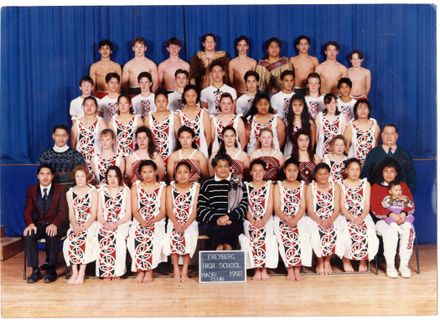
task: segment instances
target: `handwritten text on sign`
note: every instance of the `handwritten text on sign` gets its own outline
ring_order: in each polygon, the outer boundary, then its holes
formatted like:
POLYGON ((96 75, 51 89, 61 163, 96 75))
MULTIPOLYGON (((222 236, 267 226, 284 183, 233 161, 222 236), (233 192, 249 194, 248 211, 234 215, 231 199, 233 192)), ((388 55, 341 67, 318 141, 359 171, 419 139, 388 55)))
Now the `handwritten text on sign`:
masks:
POLYGON ((244 251, 229 251, 199 251, 199 282, 246 282, 246 271, 245 266, 244 251))

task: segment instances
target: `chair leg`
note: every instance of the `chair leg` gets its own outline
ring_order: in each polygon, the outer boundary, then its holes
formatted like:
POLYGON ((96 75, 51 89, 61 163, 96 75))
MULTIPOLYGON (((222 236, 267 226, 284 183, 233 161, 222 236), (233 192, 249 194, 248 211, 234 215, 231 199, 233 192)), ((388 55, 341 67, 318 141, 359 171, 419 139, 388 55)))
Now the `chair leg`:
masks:
POLYGON ((26 280, 27 266, 27 254, 26 254, 27 252, 26 241, 24 241, 24 257, 23 274, 23 280, 26 280))

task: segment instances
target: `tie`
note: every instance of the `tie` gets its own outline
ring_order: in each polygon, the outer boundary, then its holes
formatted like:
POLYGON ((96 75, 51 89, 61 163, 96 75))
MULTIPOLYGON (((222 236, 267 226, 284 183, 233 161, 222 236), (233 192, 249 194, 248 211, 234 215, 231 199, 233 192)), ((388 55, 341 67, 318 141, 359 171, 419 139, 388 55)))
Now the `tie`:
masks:
POLYGON ((47 193, 48 188, 44 188, 43 191, 43 200, 42 207, 43 215, 47 214, 46 213, 47 205, 48 194, 47 193))
POLYGON ((391 146, 390 148, 389 146, 388 153, 387 152, 388 156, 392 156, 393 155, 392 150, 391 146))

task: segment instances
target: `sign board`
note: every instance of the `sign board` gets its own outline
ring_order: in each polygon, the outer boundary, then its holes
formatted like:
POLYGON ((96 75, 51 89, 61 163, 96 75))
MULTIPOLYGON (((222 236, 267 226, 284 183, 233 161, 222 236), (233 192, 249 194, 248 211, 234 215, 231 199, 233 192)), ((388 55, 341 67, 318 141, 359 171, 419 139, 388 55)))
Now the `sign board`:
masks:
POLYGON ((224 251, 199 251, 199 282, 202 283, 237 282, 246 282, 245 252, 236 250, 228 250, 224 251))

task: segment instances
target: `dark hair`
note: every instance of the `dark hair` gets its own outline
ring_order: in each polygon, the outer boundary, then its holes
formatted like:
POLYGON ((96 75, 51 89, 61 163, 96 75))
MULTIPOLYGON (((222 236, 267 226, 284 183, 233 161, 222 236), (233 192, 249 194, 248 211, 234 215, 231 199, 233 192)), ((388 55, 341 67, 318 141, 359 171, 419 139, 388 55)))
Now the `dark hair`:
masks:
MULTIPOLYGON (((251 122, 254 116, 258 113, 257 104, 260 100, 265 99, 270 103, 270 99, 268 95, 265 93, 261 92, 257 92, 257 93, 252 103, 251 107, 246 114, 245 117, 246 118, 250 117, 249 120, 249 122, 251 122)), ((273 109, 271 105, 269 108, 269 113, 275 114, 276 113, 274 109, 273 109)))
POLYGON ((157 97, 161 95, 165 96, 168 102, 168 93, 164 88, 160 87, 159 87, 154 94, 155 94, 155 97, 154 98, 156 102, 157 97))
POLYGON ((209 66, 209 72, 212 72, 213 68, 217 66, 221 67, 222 71, 226 70, 225 69, 224 65, 221 60, 214 60, 209 66))
POLYGON ((141 174, 142 168, 145 166, 151 166, 155 172, 157 170, 157 166, 155 162, 154 161, 150 159, 145 159, 147 160, 141 160, 141 161, 137 169, 137 172, 140 176, 141 174))
POLYGON ((84 107, 86 101, 88 100, 92 100, 95 104, 96 108, 96 112, 95 113, 99 112, 98 111, 98 103, 96 98, 92 96, 87 96, 89 97, 84 98, 82 104, 80 104, 84 107))
POLYGON ((358 54, 359 59, 363 59, 363 55, 361 51, 359 50, 353 50, 349 55, 348 57, 350 61, 352 59, 354 54, 358 54))
POLYGON ((277 43, 280 48, 281 48, 281 40, 279 38, 275 37, 272 37, 265 41, 264 47, 266 51, 267 50, 272 42, 273 42, 277 43))
POLYGON ((181 41, 177 38, 175 37, 171 37, 173 38, 168 39, 166 43, 166 47, 169 47, 171 45, 176 45, 180 47, 182 47, 181 41))
POLYGON ((185 74, 188 79, 189 77, 189 72, 187 70, 181 69, 177 69, 174 74, 174 75, 176 78, 178 74, 185 74))
POLYGON ((352 82, 349 78, 345 77, 341 78, 340 78, 337 84, 337 88, 340 89, 340 88, 343 83, 347 84, 351 89, 352 87, 352 82))
POLYGON ((93 87, 94 83, 93 79, 89 76, 84 76, 80 79, 79 84, 79 86, 81 86, 83 82, 89 82, 93 87))
MULTIPOLYGON (((369 112, 368 116, 370 119, 371 113, 371 107, 370 102, 366 99, 358 99, 353 108, 354 115, 354 119, 357 120, 358 118, 357 114, 357 110, 360 104, 366 104, 368 108, 369 112)), ((396 130, 397 132, 397 127, 396 130)))
POLYGON ((303 39, 307 40, 307 41, 310 45, 310 38, 308 36, 304 35, 301 35, 297 37, 295 41, 295 46, 299 45, 300 41, 303 39))
POLYGON ((244 75, 244 80, 247 81, 247 78, 251 76, 254 76, 257 82, 259 82, 260 78, 259 74, 256 71, 251 70, 247 71, 244 75))
POLYGON ((234 42, 234 47, 237 47, 238 43, 244 40, 248 46, 250 43, 249 39, 248 37, 244 35, 241 35, 235 39, 234 42))
POLYGON ((113 46, 112 42, 108 39, 104 39, 104 40, 99 41, 98 48, 101 49, 101 47, 106 46, 108 46, 112 52, 113 50, 113 46))
POLYGON ((88 166, 82 165, 78 165, 74 167, 71 173, 71 178, 74 182, 75 178, 75 176, 76 172, 81 171, 83 171, 86 175, 87 180, 90 176, 90 173, 87 167, 88 166))
POLYGON ((388 123, 390 124, 385 124, 383 128, 382 127, 382 131, 383 131, 385 127, 390 127, 394 128, 397 134, 398 134, 398 129, 396 125, 392 123, 388 123))
MULTIPOLYGON (((141 126, 136 129, 135 137, 137 138, 137 137, 140 133, 144 133, 147 135, 148 141, 148 149, 147 147, 149 157, 152 158, 154 157, 154 154, 156 150, 156 146, 154 140, 153 135, 151 130, 145 126, 141 126)), ((135 150, 138 150, 138 146, 136 142, 135 146, 135 150)))
MULTIPOLYGON (((234 132, 234 135, 237 136, 237 133, 234 127, 230 126, 227 126, 223 128, 221 133, 222 139, 221 143, 220 144, 219 148, 217 152, 217 154, 223 153, 226 154, 226 149, 223 137, 226 131, 230 131, 234 132)), ((236 139, 234 142, 234 146, 237 147, 238 147, 238 144, 236 139)))
MULTIPOLYGON (((299 162, 294 159, 290 157, 284 162, 283 166, 283 170, 281 171, 280 172, 278 177, 280 181, 282 181, 286 179, 286 176, 285 171, 289 165, 294 164, 298 169, 299 172, 299 162)), ((296 179, 297 181, 301 181, 302 180, 300 175, 298 171, 298 174, 296 179)))
MULTIPOLYGON (((310 79, 315 78, 319 80, 320 86, 321 84, 321 79, 319 74, 315 72, 313 72, 309 74, 307 78, 307 84, 309 80, 310 79)), ((310 94, 309 89, 307 86, 307 94, 310 94)), ((320 94, 320 90, 319 88, 319 92, 320 94)))
POLYGON ((220 103, 222 99, 226 98, 230 98, 233 103, 234 101, 234 100, 232 96, 229 92, 223 92, 220 97, 219 101, 220 103))
POLYGON ((335 41, 329 41, 325 43, 324 46, 324 51, 326 51, 328 47, 328 46, 332 45, 333 46, 339 51, 340 47, 340 45, 335 41))
POLYGON ((55 130, 61 129, 67 132, 67 134, 69 134, 69 130, 67 126, 63 124, 57 124, 59 125, 55 125, 52 131, 52 135, 53 134, 57 131, 55 130))
POLYGON ((232 165, 232 159, 229 155, 225 153, 220 153, 222 154, 217 153, 215 157, 212 159, 211 164, 213 168, 217 166, 219 161, 227 161, 230 168, 232 165))
POLYGON ((39 165, 37 169, 37 176, 40 173, 41 169, 45 168, 49 169, 52 175, 54 175, 54 169, 51 164, 45 163, 43 163, 39 165))
POLYGON ((307 152, 309 157, 309 161, 313 162, 314 156, 314 154, 311 145, 311 138, 310 134, 305 131, 305 130, 301 128, 294 134, 292 151, 291 158, 297 162, 299 163, 299 159, 298 140, 300 136, 300 135, 304 135, 308 137, 309 139, 309 144, 307 148, 307 152))
POLYGON ((308 106, 303 95, 298 94, 294 94, 291 99, 289 105, 287 116, 287 136, 293 145, 293 141, 295 126, 294 122, 295 116, 292 107, 294 101, 301 101, 303 104, 303 109, 300 116, 301 120, 301 128, 310 135, 311 133, 311 127, 310 123, 311 117, 308 108, 308 106))
MULTIPOLYGON (((193 129, 187 126, 181 126, 178 131, 177 136, 179 139, 180 135, 184 132, 187 132, 191 134, 192 138, 196 138, 195 133, 193 129)), ((177 139, 176 144, 175 151, 176 151, 182 148, 182 146, 179 140, 177 139)), ((194 139, 192 142, 192 148, 197 149, 198 149, 198 145, 196 143, 194 139)))
MULTIPOLYGON (((329 104, 332 100, 333 98, 337 103, 337 96, 331 93, 327 93, 324 97, 324 103, 325 105, 329 104)), ((335 116, 336 115, 338 115, 342 112, 340 112, 338 107, 336 106, 335 116)), ((326 108, 322 111, 325 116, 328 112, 327 108, 326 108)))
MULTIPOLYGON (((127 99, 127 100, 131 106, 131 104, 132 104, 131 96, 127 94, 123 93, 125 94, 120 94, 117 99, 117 105, 119 105, 121 99, 123 98, 127 99)), ((134 113, 133 106, 130 107, 130 114, 133 114, 134 113)), ((119 107, 118 108, 118 114, 120 114, 119 107)))
POLYGON ((185 93, 191 90, 194 90, 196 92, 197 96, 196 103, 199 103, 200 101, 200 93, 199 89, 196 85, 192 84, 189 84, 185 86, 182 94, 182 102, 185 106, 187 103, 185 97, 185 93))
POLYGON ((212 33, 207 33, 203 35, 202 38, 202 43, 204 43, 205 42, 207 37, 212 37, 214 40, 214 42, 217 42, 217 37, 212 33))
POLYGON ((328 164, 323 162, 320 162, 320 163, 316 165, 313 171, 313 180, 317 181, 314 179, 316 179, 316 175, 319 170, 324 169, 328 171, 330 174, 331 170, 328 164))
POLYGON ((280 78, 281 80, 285 79, 283 78, 289 75, 292 75, 293 79, 295 77, 294 72, 293 70, 285 70, 281 73, 280 78))
POLYGON ((397 175, 395 179, 395 181, 400 181, 401 179, 402 174, 400 165, 398 161, 394 158, 390 157, 386 157, 379 165, 376 173, 377 181, 382 182, 383 180, 383 172, 385 168, 394 168, 396 171, 397 175))
POLYGON ((118 74, 114 72, 109 72, 111 73, 107 73, 105 77, 105 82, 108 83, 112 78, 116 78, 118 81, 119 82, 120 82, 120 78, 119 74, 118 74))
POLYGON ((347 170, 351 163, 357 163, 361 169, 362 167, 362 165, 360 160, 356 158, 353 157, 353 158, 348 159, 344 161, 344 166, 347 170))
POLYGON ((283 166, 283 170, 285 170, 286 169, 288 165, 293 164, 299 168, 299 164, 298 161, 297 161, 291 157, 289 158, 284 162, 283 166))
POLYGON ((265 171, 267 169, 267 165, 265 161, 260 158, 257 158, 252 160, 249 167, 249 171, 251 171, 253 167, 253 166, 257 165, 261 165, 265 171))
POLYGON ((151 83, 150 88, 151 89, 153 82, 151 74, 148 72, 145 71, 140 73, 139 74, 137 78, 138 83, 142 78, 146 77, 150 82, 151 83))
POLYGON ((132 42, 132 47, 135 46, 136 43, 140 43, 144 45, 145 46, 146 46, 146 42, 144 38, 142 37, 137 37, 133 39, 132 42))
POLYGON ((116 166, 113 165, 108 167, 106 172, 105 175, 105 180, 108 181, 108 175, 111 170, 114 170, 118 179, 118 185, 121 186, 123 185, 123 181, 121 169, 117 166, 116 166))
POLYGON ((388 188, 390 191, 393 187, 397 186, 401 186, 400 182, 393 180, 395 181, 393 181, 388 184, 388 188))
POLYGON ((184 166, 188 168, 189 172, 192 173, 192 168, 188 161, 180 161, 176 164, 173 175, 175 178, 175 174, 180 166, 184 166))

